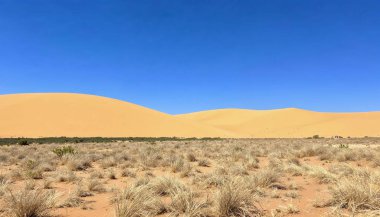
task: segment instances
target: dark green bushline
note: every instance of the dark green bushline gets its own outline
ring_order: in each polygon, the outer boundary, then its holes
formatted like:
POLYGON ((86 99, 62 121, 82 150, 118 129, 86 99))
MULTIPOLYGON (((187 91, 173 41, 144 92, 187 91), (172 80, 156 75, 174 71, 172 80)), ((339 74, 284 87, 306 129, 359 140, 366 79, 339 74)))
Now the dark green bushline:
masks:
POLYGON ((7 145, 18 144, 25 145, 34 143, 41 144, 46 144, 55 143, 59 144, 70 143, 97 143, 112 142, 123 141, 144 142, 167 141, 181 141, 204 140, 218 140, 222 138, 213 138, 209 137, 201 138, 190 138, 168 137, 45 137, 43 138, 0 138, 0 145, 7 145))

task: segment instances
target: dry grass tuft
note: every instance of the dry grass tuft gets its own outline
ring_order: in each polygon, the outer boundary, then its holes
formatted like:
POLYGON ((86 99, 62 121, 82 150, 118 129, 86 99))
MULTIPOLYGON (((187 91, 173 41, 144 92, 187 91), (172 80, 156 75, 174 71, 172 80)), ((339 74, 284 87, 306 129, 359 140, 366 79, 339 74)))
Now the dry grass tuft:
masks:
POLYGON ((16 193, 9 191, 5 196, 5 201, 7 205, 9 214, 16 217, 44 217, 49 216, 51 209, 55 207, 57 199, 57 196, 54 191, 48 190, 50 191, 45 191, 41 189, 33 190, 28 190, 24 189, 16 193))
POLYGON ((353 175, 341 178, 330 189, 330 191, 332 198, 330 202, 331 205, 335 205, 342 208, 346 208, 354 212, 358 210, 380 210, 380 177, 376 174, 372 174, 368 171, 355 171, 353 175))
POLYGON ((202 202, 198 201, 196 193, 187 188, 183 185, 178 185, 173 187, 169 193, 172 202, 171 203, 169 208, 174 215, 177 216, 181 214, 184 214, 184 216, 191 217, 197 217, 206 216, 205 212, 205 208, 207 208, 209 204, 208 200, 202 202))
POLYGON ((253 182, 254 186, 259 187, 268 188, 266 187, 271 187, 279 182, 280 173, 277 171, 273 169, 263 169, 265 170, 261 170, 253 175, 253 182))
POLYGON ((157 195, 147 186, 138 186, 136 187, 132 187, 124 190, 124 191, 117 194, 114 200, 115 202, 115 209, 116 217, 142 217, 151 216, 161 213, 165 212, 165 209, 161 201, 157 195))
POLYGON ((223 217, 235 216, 239 217, 252 216, 262 216, 262 211, 255 205, 255 201, 256 197, 248 187, 247 189, 247 184, 245 180, 241 178, 235 178, 231 180, 226 182, 220 186, 215 199, 216 203, 216 211, 218 216, 223 217))

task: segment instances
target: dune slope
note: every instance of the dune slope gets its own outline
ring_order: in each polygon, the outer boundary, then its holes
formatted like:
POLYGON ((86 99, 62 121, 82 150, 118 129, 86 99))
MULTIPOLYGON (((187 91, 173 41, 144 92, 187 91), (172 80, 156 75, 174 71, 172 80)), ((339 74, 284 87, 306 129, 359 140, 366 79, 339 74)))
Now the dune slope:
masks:
POLYGON ((75 137, 89 137, 93 136, 108 137, 126 137, 130 136, 143 137, 161 137, 165 136, 190 137, 228 137, 235 136, 234 134, 206 125, 199 124, 192 121, 182 120, 173 116, 130 103, 113 99, 91 95, 77 94, 51 93, 53 94, 42 93, 40 94, 20 94, 0 95, 0 137, 56 137, 60 136, 75 137))
POLYGON ((208 125, 233 132, 243 137, 252 137, 269 138, 284 137, 288 138, 301 137, 308 137, 314 135, 318 135, 327 137, 336 136, 349 136, 353 137, 374 136, 380 136, 380 112, 344 113, 324 113, 291 108, 287 109, 267 110, 220 109, 180 115, 176 116, 180 118, 200 122, 208 125))
POLYGON ((51 93, 41 93, 39 94, 22 94, 0 95, 0 137, 56 137, 60 136, 75 137, 90 137, 94 136, 107 137, 174 137, 248 137, 269 138, 283 137, 290 138, 317 135, 328 137, 335 136, 353 137, 374 136, 380 137, 380 112, 346 113, 323 113, 297 109, 259 110, 227 109, 213 110, 173 116, 127 102, 103 97, 81 94, 51 93))

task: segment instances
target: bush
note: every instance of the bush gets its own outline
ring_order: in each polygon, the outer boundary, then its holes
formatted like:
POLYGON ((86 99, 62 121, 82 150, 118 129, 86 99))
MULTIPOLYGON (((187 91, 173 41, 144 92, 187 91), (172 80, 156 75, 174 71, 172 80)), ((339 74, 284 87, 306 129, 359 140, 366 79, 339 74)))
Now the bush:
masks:
POLYGON ((352 175, 338 179, 335 185, 330 188, 330 191, 332 198, 329 204, 338 206, 342 208, 347 208, 352 211, 361 210, 380 210, 380 186, 379 184, 380 178, 377 174, 373 174, 372 172, 364 170, 365 171, 355 171, 352 175))
POLYGON ((128 188, 116 195, 114 199, 115 205, 115 209, 116 217, 136 217, 153 216, 161 213, 165 210, 163 205, 160 199, 149 187, 145 186, 139 186, 133 187, 128 188))
POLYGON ((29 143, 27 140, 22 140, 17 143, 22 146, 26 146, 30 144, 29 143))
POLYGON ((173 214, 173 216, 181 216, 182 213, 184 215, 182 216, 191 217, 202 217, 206 216, 206 212, 205 208, 207 208, 209 204, 207 200, 203 202, 199 201, 196 200, 197 195, 192 191, 189 189, 185 187, 179 186, 173 186, 173 187, 170 192, 171 201, 172 201, 169 207, 170 210, 173 214))
POLYGON ((250 216, 252 217, 257 216, 261 216, 262 212, 259 208, 255 206, 255 202, 256 197, 247 186, 247 184, 244 180, 239 178, 236 178, 223 183, 220 187, 216 197, 216 209, 218 216, 222 217, 237 216, 250 216))
POLYGON ((51 209, 55 207, 57 197, 54 191, 44 191, 40 189, 36 190, 27 190, 25 189, 15 194, 9 192, 5 197, 5 201, 10 212, 12 216, 19 217, 39 217, 48 216, 51 209))
POLYGON ((349 145, 347 144, 339 144, 339 148, 344 149, 348 149, 349 147, 349 145))
POLYGON ((65 155, 70 154, 75 154, 75 151, 73 147, 69 146, 65 146, 61 147, 55 148, 51 151, 54 153, 60 158, 61 158, 65 155))

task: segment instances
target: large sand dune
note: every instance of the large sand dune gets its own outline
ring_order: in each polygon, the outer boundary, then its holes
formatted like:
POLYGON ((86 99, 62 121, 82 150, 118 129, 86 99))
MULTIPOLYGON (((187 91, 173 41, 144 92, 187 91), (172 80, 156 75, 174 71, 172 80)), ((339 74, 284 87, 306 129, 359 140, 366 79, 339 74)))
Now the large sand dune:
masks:
POLYGON ((209 126, 195 123, 191 121, 181 120, 173 116, 156 111, 130 103, 113 99, 97 96, 78 94, 63 94, 56 93, 52 94, 22 94, 0 95, 0 137, 56 137, 60 136, 75 137, 73 136, 84 137, 98 136, 105 137, 125 137, 129 136, 144 137, 161 137, 165 136, 190 137, 228 137, 236 135, 209 126))
POLYGON ((243 137, 284 137, 288 138, 297 137, 308 137, 314 135, 318 135, 327 137, 338 136, 364 137, 365 136, 380 136, 380 112, 346 113, 323 113, 291 108, 286 109, 270 110, 254 110, 232 109, 226 109, 206 111, 180 115, 176 116, 184 119, 196 121, 215 127, 233 132, 243 137))
POLYGON ((305 137, 316 135, 328 137, 333 136, 357 137, 370 136, 380 136, 380 112, 352 113, 324 113, 295 109, 261 110, 225 109, 199 112, 174 116, 123 101, 97 96, 80 94, 46 93, 44 94, 22 94, 0 95, 0 137, 56 137, 60 136, 75 137, 90 137, 94 136, 109 137, 161 137, 165 136, 188 137, 305 137))

